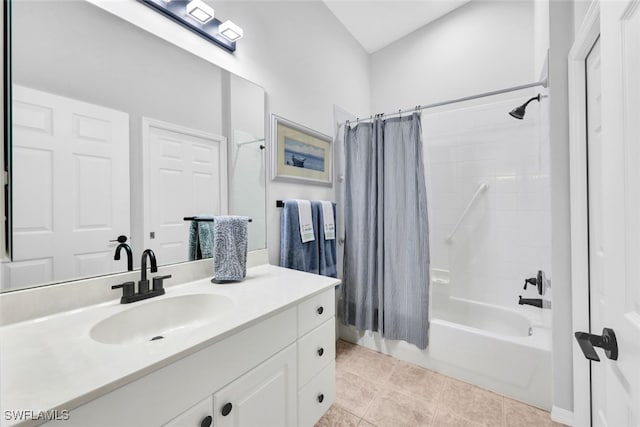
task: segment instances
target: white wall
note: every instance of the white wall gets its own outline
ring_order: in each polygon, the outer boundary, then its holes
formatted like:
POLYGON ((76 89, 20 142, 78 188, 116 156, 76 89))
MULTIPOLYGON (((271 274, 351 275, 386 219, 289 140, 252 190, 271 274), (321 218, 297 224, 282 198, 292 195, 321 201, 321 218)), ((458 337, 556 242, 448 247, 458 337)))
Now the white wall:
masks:
MULTIPOLYGON (((326 134, 334 136, 333 105, 338 104, 350 111, 368 113, 370 109, 369 80, 369 57, 322 2, 269 2, 223 1, 215 3, 216 16, 222 19, 231 19, 244 29, 245 37, 239 41, 234 55, 228 53, 169 20, 138 2, 116 2, 105 0, 89 0, 143 28, 158 33, 164 38, 197 54, 215 64, 264 87, 267 94, 267 114, 275 113, 326 134)), ((279 258, 279 226, 280 212, 275 206, 275 200, 289 198, 334 199, 334 188, 284 183, 269 181, 267 191, 267 241, 270 262, 277 265, 279 258)))
POLYGON ((531 82, 537 79, 532 78, 534 66, 534 19, 532 2, 473 1, 383 49, 373 54, 371 60, 372 112, 390 111, 469 95, 531 82))
POLYGON ((573 408, 572 346, 573 340, 572 329, 571 272, 570 236, 569 157, 568 78, 568 68, 567 55, 573 41, 573 1, 551 0, 549 9, 550 47, 549 73, 550 87, 550 118, 551 172, 552 258, 554 304, 553 311, 553 370, 554 380, 553 387, 554 409, 558 408, 571 412, 573 408))
POLYGON ((549 0, 534 0, 534 58, 533 79, 536 80, 540 79, 544 67, 547 62, 548 51, 549 47, 549 0))

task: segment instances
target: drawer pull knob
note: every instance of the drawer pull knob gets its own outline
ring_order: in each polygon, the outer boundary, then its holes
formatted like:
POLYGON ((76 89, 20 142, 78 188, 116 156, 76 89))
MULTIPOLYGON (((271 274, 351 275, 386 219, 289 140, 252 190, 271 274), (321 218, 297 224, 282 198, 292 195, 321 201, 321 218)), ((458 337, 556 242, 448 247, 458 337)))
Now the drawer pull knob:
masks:
POLYGON ((223 416, 227 416, 231 411, 232 409, 232 405, 229 401, 229 403, 226 403, 222 408, 221 412, 223 416))
POLYGON ((324 310, 323 306, 321 306, 317 308, 317 311, 318 315, 322 315, 324 311, 324 310))
POLYGON ((317 351, 318 356, 321 356, 319 357, 323 356, 324 353, 324 349, 323 348, 319 348, 317 351))
POLYGON ((318 402, 321 403, 323 402, 324 398, 324 394, 319 394, 317 397, 318 402))
POLYGON ((200 427, 210 427, 212 424, 212 416, 206 416, 201 422, 200 427))

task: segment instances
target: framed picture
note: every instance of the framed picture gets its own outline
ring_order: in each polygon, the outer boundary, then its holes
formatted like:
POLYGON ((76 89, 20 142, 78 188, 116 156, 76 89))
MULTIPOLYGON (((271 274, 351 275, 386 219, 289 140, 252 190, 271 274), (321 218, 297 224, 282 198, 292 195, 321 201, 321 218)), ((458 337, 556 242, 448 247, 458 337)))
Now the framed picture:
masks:
POLYGON ((272 180, 301 182, 328 186, 332 186, 332 141, 331 137, 290 121, 272 113, 271 127, 272 145, 272 180))

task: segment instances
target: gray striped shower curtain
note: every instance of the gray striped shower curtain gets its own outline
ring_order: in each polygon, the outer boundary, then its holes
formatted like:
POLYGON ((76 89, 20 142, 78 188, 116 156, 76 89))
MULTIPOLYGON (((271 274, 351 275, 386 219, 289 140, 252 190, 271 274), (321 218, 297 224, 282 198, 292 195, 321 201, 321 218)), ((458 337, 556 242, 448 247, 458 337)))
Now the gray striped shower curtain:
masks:
POLYGON ((361 330, 379 331, 385 338, 403 340, 425 349, 428 343, 429 275, 429 261, 427 200, 423 158, 420 114, 415 113, 409 116, 386 119, 376 119, 371 123, 361 123, 345 130, 344 140, 345 162, 345 235, 341 317, 343 323, 354 326, 361 330))

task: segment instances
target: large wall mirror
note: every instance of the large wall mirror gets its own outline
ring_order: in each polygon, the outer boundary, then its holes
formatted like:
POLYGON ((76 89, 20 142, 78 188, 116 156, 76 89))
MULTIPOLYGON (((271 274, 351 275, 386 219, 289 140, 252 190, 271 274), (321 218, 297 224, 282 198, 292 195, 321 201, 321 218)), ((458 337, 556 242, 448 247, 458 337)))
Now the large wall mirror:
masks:
POLYGON ((11 2, 12 138, 12 262, 2 264, 0 283, 3 291, 126 271, 126 258, 114 261, 117 236, 126 236, 134 254, 134 268, 138 268, 140 255, 145 248, 153 249, 161 265, 188 261, 189 223, 183 218, 203 214, 220 215, 229 214, 249 216, 249 250, 266 248, 265 195, 264 89, 232 74, 85 1, 46 1, 15 1, 11 2))

